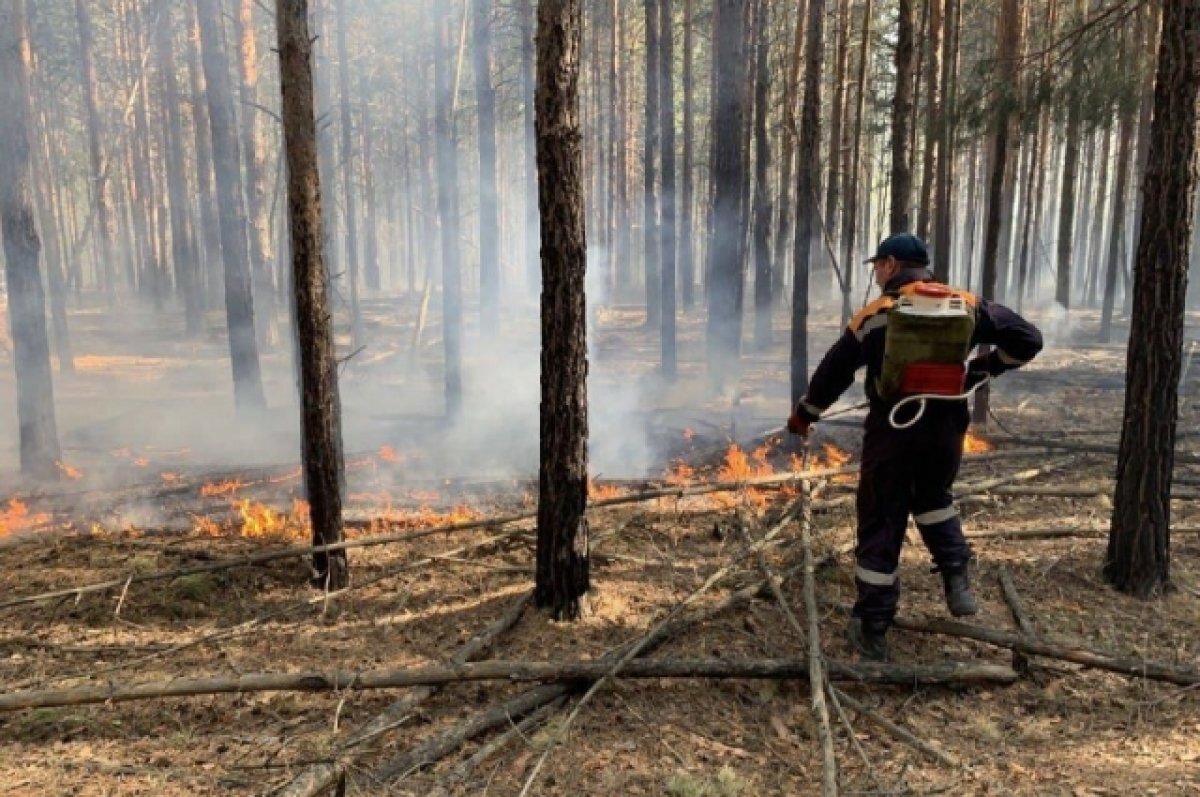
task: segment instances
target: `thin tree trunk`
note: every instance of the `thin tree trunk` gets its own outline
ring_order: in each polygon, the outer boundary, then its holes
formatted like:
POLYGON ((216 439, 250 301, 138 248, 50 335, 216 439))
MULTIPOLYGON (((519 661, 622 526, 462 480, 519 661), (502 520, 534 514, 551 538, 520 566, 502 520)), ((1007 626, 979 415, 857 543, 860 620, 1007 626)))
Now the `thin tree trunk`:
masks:
MULTIPOLYGON (((342 503, 345 477, 341 428, 341 415, 332 319, 327 294, 327 281, 324 254, 321 194, 307 0, 276 0, 276 10, 285 156, 288 164, 288 192, 296 339, 300 362, 302 452, 314 545, 335 544, 343 539, 342 503)), ((331 591, 347 587, 349 574, 345 550, 314 553, 315 584, 331 591)))
POLYGON ((871 47, 871 39, 873 4, 872 0, 864 0, 860 50, 856 76, 856 101, 852 137, 847 174, 846 208, 843 215, 841 235, 843 272, 842 301, 842 324, 848 323, 851 316, 853 277, 858 259, 854 256, 856 231, 858 226, 858 201, 861 189, 861 157, 864 111, 867 89, 868 54, 871 47))
POLYGON ((927 0, 928 18, 928 33, 925 44, 927 49, 925 78, 927 110, 921 196, 918 215, 917 234, 923 238, 928 238, 931 225, 935 178, 937 174, 942 142, 941 129, 944 123, 943 106, 944 85, 942 79, 944 13, 943 0, 927 0))
POLYGON ((714 388, 723 389, 736 379, 741 347, 742 305, 741 299, 744 229, 741 192, 745 161, 742 139, 745 109, 745 62, 743 28, 745 0, 715 0, 713 27, 714 38, 712 184, 711 226, 712 240, 708 253, 706 283, 708 307, 706 353, 710 379, 714 388))
POLYGON ((0 4, 0 232, 3 236, 9 322, 13 345, 13 360, 16 377, 21 472, 36 479, 51 480, 59 477, 58 464, 61 457, 56 425, 53 384, 45 312, 45 301, 39 262, 40 242, 33 216, 30 155, 30 120, 28 116, 28 77, 22 55, 26 45, 22 41, 25 30, 24 0, 0 4))
MULTIPOLYGON (((376 163, 371 124, 370 103, 371 94, 366 75, 360 73, 359 80, 360 114, 360 168, 366 224, 363 233, 364 278, 368 290, 378 293, 382 287, 378 239, 380 234, 378 200, 374 178, 376 163)), ((394 224, 396 214, 389 209, 385 216, 389 224, 394 224)), ((388 267, 389 285, 395 283, 394 268, 388 267)), ((395 191, 389 191, 387 195, 394 200, 395 191)), ((380 153, 380 159, 393 162, 380 153)))
POLYGON ((934 211, 934 271, 936 279, 947 283, 950 279, 950 271, 954 210, 954 153, 957 80, 958 73, 960 0, 946 0, 943 22, 944 55, 941 66, 942 101, 937 117, 938 121, 937 130, 939 156, 936 166, 936 194, 934 211))
POLYGON ((442 251, 443 345, 444 359, 445 415, 452 423, 460 416, 462 405, 461 342, 462 307, 461 290, 461 266, 458 218, 458 148, 453 116, 455 102, 453 96, 454 86, 448 74, 451 64, 452 44, 456 41, 451 5, 436 12, 435 49, 434 59, 436 103, 436 128, 438 216, 440 220, 442 251))
POLYGON ((675 380, 677 372, 676 351, 676 223, 675 98, 673 74, 674 48, 672 0, 657 0, 660 14, 659 80, 660 102, 661 166, 661 225, 660 229, 661 281, 660 287, 661 309, 661 341, 662 375, 668 381, 675 380))
POLYGON ((892 119, 891 209, 889 219, 890 233, 909 231, 911 226, 910 207, 912 188, 912 157, 910 133, 914 125, 914 105, 912 91, 915 53, 913 0, 899 0, 898 15, 898 34, 895 57, 896 83, 892 119))
POLYGON ((770 249, 772 213, 769 182, 770 166, 770 151, 767 132, 768 98, 768 50, 769 46, 768 15, 768 2, 760 0, 755 9, 756 21, 754 100, 754 137, 755 159, 754 165, 753 248, 755 260, 755 348, 765 350, 772 341, 771 315, 773 304, 772 258, 770 249))
POLYGON ((679 267, 683 309, 686 313, 693 308, 695 303, 695 250, 694 243, 695 147, 694 22, 695 11, 694 0, 684 0, 683 82, 683 123, 682 182, 679 207, 679 267))
POLYGON ((491 27, 492 0, 474 0, 473 28, 474 38, 473 63, 478 113, 479 161, 479 229, 481 334, 488 338, 499 332, 500 275, 500 235, 496 132, 496 93, 492 84, 491 27))
POLYGON ((94 42, 87 0, 75 0, 75 13, 80 35, 80 51, 81 81, 86 112, 89 158, 89 182, 91 186, 91 199, 97 219, 96 232, 99 242, 99 263, 98 276, 103 284, 103 289, 110 305, 115 298, 116 272, 112 242, 113 228, 109 205, 110 195, 103 152, 101 143, 104 137, 96 88, 96 70, 93 50, 94 42))
POLYGON ((774 291, 777 300, 782 300, 784 280, 787 269, 785 263, 791 248, 795 222, 793 210, 793 167, 795 160, 795 146, 798 133, 796 111, 799 99, 799 80, 803 54, 808 0, 801 0, 797 5, 797 15, 784 89, 782 120, 782 139, 780 161, 779 205, 775 233, 774 255, 777 261, 773 270, 777 281, 774 291))
POLYGON ((1129 179, 1135 153, 1133 145, 1134 131, 1137 117, 1132 109, 1126 109, 1120 115, 1117 174, 1114 192, 1102 307, 1099 337, 1102 343, 1110 343, 1115 300, 1117 273, 1123 269, 1123 256, 1127 214, 1126 205, 1129 179))
POLYGON ((797 222, 794 246, 794 271, 790 368, 791 405, 796 404, 808 388, 808 342, 809 280, 813 243, 821 234, 820 210, 817 204, 819 172, 821 85, 824 27, 824 0, 808 0, 805 88, 799 135, 796 199, 797 205, 797 222))
POLYGON ((583 167, 579 113, 579 84, 582 14, 580 0, 539 0, 536 117, 539 204, 542 224, 542 380, 538 523, 535 600, 539 607, 548 608, 555 619, 577 619, 581 613, 580 597, 589 589, 589 547, 586 515, 588 454, 587 450, 586 249, 583 167))
POLYGON ((659 207, 659 198, 657 186, 657 163, 661 150, 659 132, 660 110, 660 93, 659 89, 661 36, 659 28, 660 16, 657 6, 658 0, 643 0, 645 9, 646 47, 643 166, 643 266, 647 320, 646 327, 652 330, 661 324, 661 293, 659 207))
POLYGON ((260 346, 265 348, 273 343, 275 314, 272 273, 271 233, 268 222, 269 206, 266 195, 265 146, 261 113, 255 106, 258 99, 258 59, 253 16, 254 0, 240 0, 235 18, 235 32, 239 45, 240 94, 242 109, 241 142, 245 166, 247 209, 249 224, 249 247, 254 295, 256 336, 260 346))
POLYGON ((530 293, 536 295, 539 289, 541 277, 539 249, 540 243, 539 226, 540 222, 537 167, 535 147, 535 44, 534 31, 535 21, 534 0, 519 0, 521 44, 521 80, 523 104, 525 171, 526 260, 528 288, 530 293))
POLYGON ((346 231, 345 248, 350 302, 352 347, 356 349, 365 344, 365 335, 359 299, 360 273, 358 226, 357 192, 354 183, 354 164, 353 121, 351 111, 349 50, 347 1, 336 2, 337 12, 337 35, 340 114, 341 128, 340 159, 346 231))
POLYGON ((227 60, 222 40, 219 0, 198 0, 197 7, 201 36, 202 59, 207 87, 209 120, 211 127, 217 193, 219 198, 218 211, 224 267, 226 315, 236 404, 240 412, 264 410, 265 403, 254 324, 254 311, 249 258, 247 248, 247 222, 240 178, 240 156, 233 110, 233 97, 227 60))
POLYGON ((223 289, 222 258, 217 196, 214 186, 214 172, 212 138, 207 101, 207 90, 200 55, 200 32, 197 5, 192 5, 191 32, 188 38, 189 47, 188 51, 195 154, 197 174, 197 190, 201 231, 198 237, 203 243, 203 266, 201 278, 203 307, 207 308, 216 302, 223 289))
POLYGON ((1198 173, 1196 109, 1200 83, 1200 0, 1180 0, 1165 4, 1143 192, 1141 235, 1137 244, 1133 311, 1127 361, 1127 382, 1111 528, 1104 568, 1105 579, 1119 590, 1145 599, 1170 589, 1170 500, 1178 413, 1178 387, 1181 365, 1189 247, 1198 173))
MULTIPOLYGON (((850 15, 849 0, 839 0, 836 18, 838 27, 835 47, 833 85, 830 113, 830 130, 824 216, 825 233, 832 239, 838 228, 839 206, 845 204, 841 199, 842 160, 841 155, 845 145, 843 131, 846 112, 846 75, 848 68, 850 15)), ((851 179, 847 174, 846 181, 851 179)))

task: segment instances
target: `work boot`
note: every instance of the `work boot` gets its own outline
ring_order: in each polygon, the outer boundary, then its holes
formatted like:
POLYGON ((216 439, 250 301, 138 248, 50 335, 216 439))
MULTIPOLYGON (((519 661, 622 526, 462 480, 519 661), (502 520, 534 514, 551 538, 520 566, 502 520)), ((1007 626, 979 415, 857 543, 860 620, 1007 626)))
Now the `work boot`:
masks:
POLYGON ((887 650, 886 635, 887 625, 876 621, 868 621, 854 616, 850 621, 846 631, 846 637, 862 658, 872 661, 882 662, 887 660, 887 650))
POLYGON ((965 563, 957 566, 939 568, 943 581, 946 603, 951 614, 955 617, 971 616, 977 614, 978 608, 976 599, 970 585, 968 570, 968 565, 965 563))

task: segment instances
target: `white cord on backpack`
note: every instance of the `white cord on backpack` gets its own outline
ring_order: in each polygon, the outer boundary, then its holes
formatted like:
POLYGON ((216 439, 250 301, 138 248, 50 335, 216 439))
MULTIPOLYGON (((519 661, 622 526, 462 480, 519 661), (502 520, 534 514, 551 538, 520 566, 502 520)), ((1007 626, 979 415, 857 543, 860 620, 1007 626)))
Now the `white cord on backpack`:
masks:
POLYGON ((984 375, 982 379, 965 392, 961 394, 951 395, 927 394, 918 394, 906 397, 897 403, 888 415, 889 424, 896 430, 902 430, 910 428, 922 418, 927 405, 927 400, 964 401, 970 398, 975 392, 993 379, 990 375, 984 375), (895 417, 898 409, 912 402, 919 402, 920 406, 912 419, 901 424, 897 422, 895 417))

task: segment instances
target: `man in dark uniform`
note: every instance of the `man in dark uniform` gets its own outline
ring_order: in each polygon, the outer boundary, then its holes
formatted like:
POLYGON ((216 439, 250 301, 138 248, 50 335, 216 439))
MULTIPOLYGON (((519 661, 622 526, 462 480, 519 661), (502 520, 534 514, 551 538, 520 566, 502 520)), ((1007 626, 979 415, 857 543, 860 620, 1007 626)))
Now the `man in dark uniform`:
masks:
MULTIPOLYGON (((857 497, 857 534, 855 581, 858 595, 847 635, 860 654, 873 660, 886 660, 886 632, 895 617, 899 596, 898 563, 910 513, 943 579, 948 609, 955 616, 973 615, 978 611, 967 573, 972 555, 950 493, 961 462, 964 435, 970 419, 966 400, 929 400, 919 420, 907 428, 896 428, 888 417, 902 396, 882 397, 879 392, 889 317, 896 304, 917 291, 937 291, 957 297, 974 319, 968 350, 984 343, 995 348, 968 361, 965 384, 971 385, 1029 362, 1043 348, 1039 330, 1012 310, 963 291, 933 286, 925 242, 910 233, 900 233, 883 240, 870 260, 882 297, 861 309, 823 359, 788 420, 788 431, 803 435, 853 382, 857 369, 867 366, 865 391, 869 400, 857 497)), ((912 418, 916 409, 901 408, 906 418, 912 418)))

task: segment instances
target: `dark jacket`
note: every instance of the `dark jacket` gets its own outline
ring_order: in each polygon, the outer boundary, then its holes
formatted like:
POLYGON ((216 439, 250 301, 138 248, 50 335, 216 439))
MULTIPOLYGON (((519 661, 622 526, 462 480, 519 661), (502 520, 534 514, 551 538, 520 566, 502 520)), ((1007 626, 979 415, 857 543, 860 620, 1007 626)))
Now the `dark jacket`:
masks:
MULTIPOLYGON (((882 296, 865 307, 852 319, 844 333, 826 354, 811 378, 808 391, 798 404, 797 413, 813 422, 853 383, 856 371, 863 366, 867 367, 866 394, 871 403, 872 414, 891 406, 877 395, 875 385, 882 369, 889 312, 899 296, 912 290, 919 283, 933 280, 926 269, 911 269, 900 273, 886 284, 882 296)), ((993 376, 1024 365, 1038 354, 1043 344, 1039 330, 1011 309, 961 290, 951 289, 975 310, 976 318, 970 346, 988 344, 994 347, 986 356, 977 357, 969 363, 971 371, 984 371, 993 376)))

